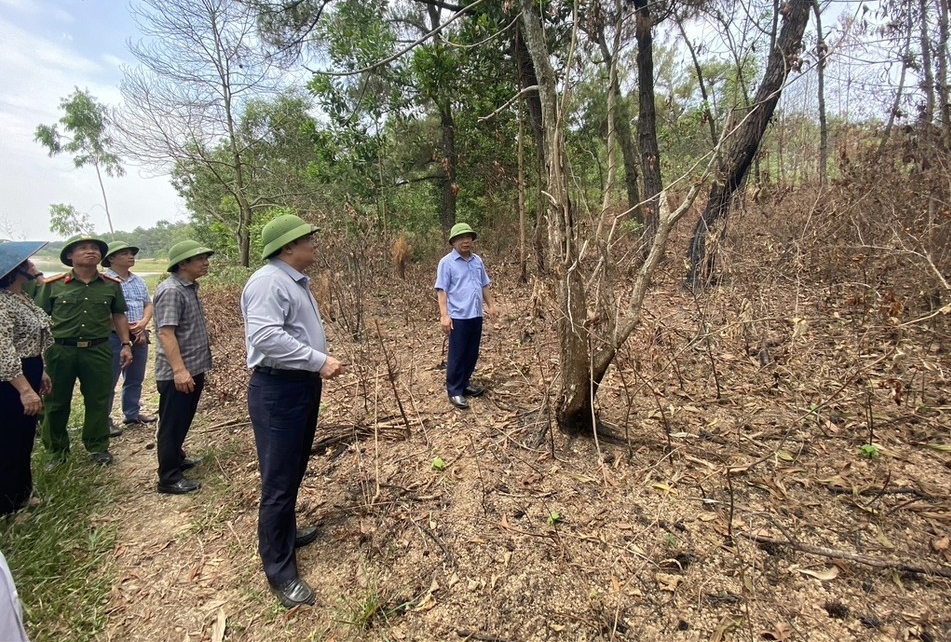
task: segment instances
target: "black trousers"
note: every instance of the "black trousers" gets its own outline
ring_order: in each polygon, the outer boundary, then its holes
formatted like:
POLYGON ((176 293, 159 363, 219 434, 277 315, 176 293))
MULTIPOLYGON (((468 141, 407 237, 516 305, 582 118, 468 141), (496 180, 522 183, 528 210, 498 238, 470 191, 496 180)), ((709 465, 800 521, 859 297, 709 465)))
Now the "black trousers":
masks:
MULTIPOLYGON (((20 398, 20 394, 10 382, 0 382, 0 413, 4 426, 2 447, 0 447, 0 514, 9 514, 24 506, 32 493, 31 457, 36 434, 37 416, 26 416, 20 398)), ((21 360, 23 373, 32 388, 38 393, 41 383, 43 368, 43 362, 41 356, 37 356, 21 360)))
POLYGON ((483 324, 483 317, 477 317, 469 319, 452 319, 453 328, 449 335, 447 370, 447 391, 449 397, 462 395, 465 389, 470 383, 470 379, 474 371, 479 355, 483 324))
POLYGON ((272 585, 279 586, 297 577, 298 571, 294 544, 297 530, 295 509, 300 485, 305 474, 316 430, 322 387, 320 379, 314 375, 283 376, 254 372, 249 383, 248 400, 262 482, 258 529, 259 547, 265 574, 272 585))
POLYGON ((175 484, 182 479, 182 464, 185 457, 183 445, 195 415, 205 382, 205 373, 192 376, 195 384, 194 392, 188 393, 178 392, 173 380, 161 380, 156 382, 160 396, 157 441, 157 449, 159 483, 167 485, 175 484))

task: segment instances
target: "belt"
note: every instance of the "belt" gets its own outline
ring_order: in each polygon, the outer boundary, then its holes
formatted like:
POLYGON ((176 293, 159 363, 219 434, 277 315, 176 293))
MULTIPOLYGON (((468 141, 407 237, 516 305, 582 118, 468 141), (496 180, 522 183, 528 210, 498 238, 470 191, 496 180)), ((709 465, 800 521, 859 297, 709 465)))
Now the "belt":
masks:
POLYGON ((257 366, 252 370, 257 373, 273 377, 291 380, 320 380, 320 374, 317 372, 301 370, 282 369, 263 366, 257 366))
POLYGON ((82 348, 87 348, 97 346, 110 340, 107 336, 102 338, 90 339, 86 340, 64 339, 54 339, 54 343, 58 345, 82 348))

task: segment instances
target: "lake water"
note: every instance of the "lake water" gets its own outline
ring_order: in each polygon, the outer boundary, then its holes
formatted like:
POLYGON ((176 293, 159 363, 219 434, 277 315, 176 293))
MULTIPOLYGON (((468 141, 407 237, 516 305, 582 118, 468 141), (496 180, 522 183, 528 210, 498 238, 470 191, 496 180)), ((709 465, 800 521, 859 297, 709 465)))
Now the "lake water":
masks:
MULTIPOLYGON (((34 260, 34 265, 48 277, 67 271, 69 268, 61 263, 52 261, 41 260, 34 260)), ((138 271, 133 268, 134 273, 143 278, 156 275, 162 273, 154 270, 154 266, 147 266, 154 271, 138 271)))

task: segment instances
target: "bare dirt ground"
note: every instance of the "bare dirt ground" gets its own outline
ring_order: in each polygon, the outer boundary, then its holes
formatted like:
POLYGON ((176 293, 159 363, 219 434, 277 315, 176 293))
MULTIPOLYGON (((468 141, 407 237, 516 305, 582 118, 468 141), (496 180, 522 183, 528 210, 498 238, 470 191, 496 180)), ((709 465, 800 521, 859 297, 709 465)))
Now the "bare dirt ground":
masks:
MULTIPOLYGON (((641 328, 618 359, 598 395, 600 415, 614 437, 567 436, 551 425, 547 409, 557 388, 557 352, 549 294, 541 285, 517 285, 511 260, 485 252, 501 314, 488 323, 476 379, 489 389, 465 414, 449 407, 443 387, 443 346, 430 287, 434 265, 412 265, 405 280, 365 289, 363 332, 359 341, 347 333, 345 300, 323 300, 335 354, 352 363, 351 373, 326 385, 316 451, 302 489, 298 523, 320 525, 319 541, 299 551, 299 568, 320 595, 316 607, 284 611, 268 592, 256 552, 257 469, 244 400, 246 372, 236 290, 204 291, 217 365, 186 448, 206 459, 194 473, 205 485, 195 496, 171 497, 155 493, 154 439, 149 431, 132 430, 114 444, 124 497, 116 514, 100 516, 121 528, 115 563, 119 572, 104 640, 402 640, 951 640, 951 450, 947 315, 901 326, 925 314, 900 296, 854 299, 847 285, 824 286, 747 271, 736 258, 719 287, 696 299, 679 285, 680 266, 671 260, 647 299, 641 328)), ((765 249, 749 243, 750 257, 765 249)))

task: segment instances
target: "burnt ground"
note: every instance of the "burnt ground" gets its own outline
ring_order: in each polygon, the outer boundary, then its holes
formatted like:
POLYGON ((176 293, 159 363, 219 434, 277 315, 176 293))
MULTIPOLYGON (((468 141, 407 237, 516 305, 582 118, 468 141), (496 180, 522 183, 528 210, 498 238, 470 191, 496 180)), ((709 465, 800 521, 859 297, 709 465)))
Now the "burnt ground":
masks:
POLYGON ((680 261, 670 259, 647 298, 641 327, 620 355, 597 396, 605 433, 598 438, 565 435, 549 419, 559 379, 553 309, 545 286, 517 284, 515 265, 485 250, 501 314, 487 324, 477 379, 489 389, 465 414, 448 406, 443 387, 444 348, 430 285, 434 263, 411 265, 405 281, 388 277, 362 291, 362 335, 355 341, 353 303, 326 285, 346 281, 343 273, 318 280, 335 354, 351 363, 350 373, 326 385, 315 453, 301 492, 298 523, 320 525, 319 541, 298 552, 302 574, 318 591, 318 605, 287 612, 269 595, 256 552, 257 469, 244 399, 245 373, 237 288, 204 290, 217 365, 186 447, 206 460, 195 474, 205 487, 195 496, 169 497, 154 493, 154 439, 147 431, 133 431, 115 442, 122 508, 102 517, 121 529, 113 569, 118 575, 104 639, 115 640, 632 640, 951 640, 951 448, 946 315, 927 316, 908 299, 852 295, 850 288, 744 267, 741 256, 723 266, 726 279, 698 299, 679 286, 680 261))

